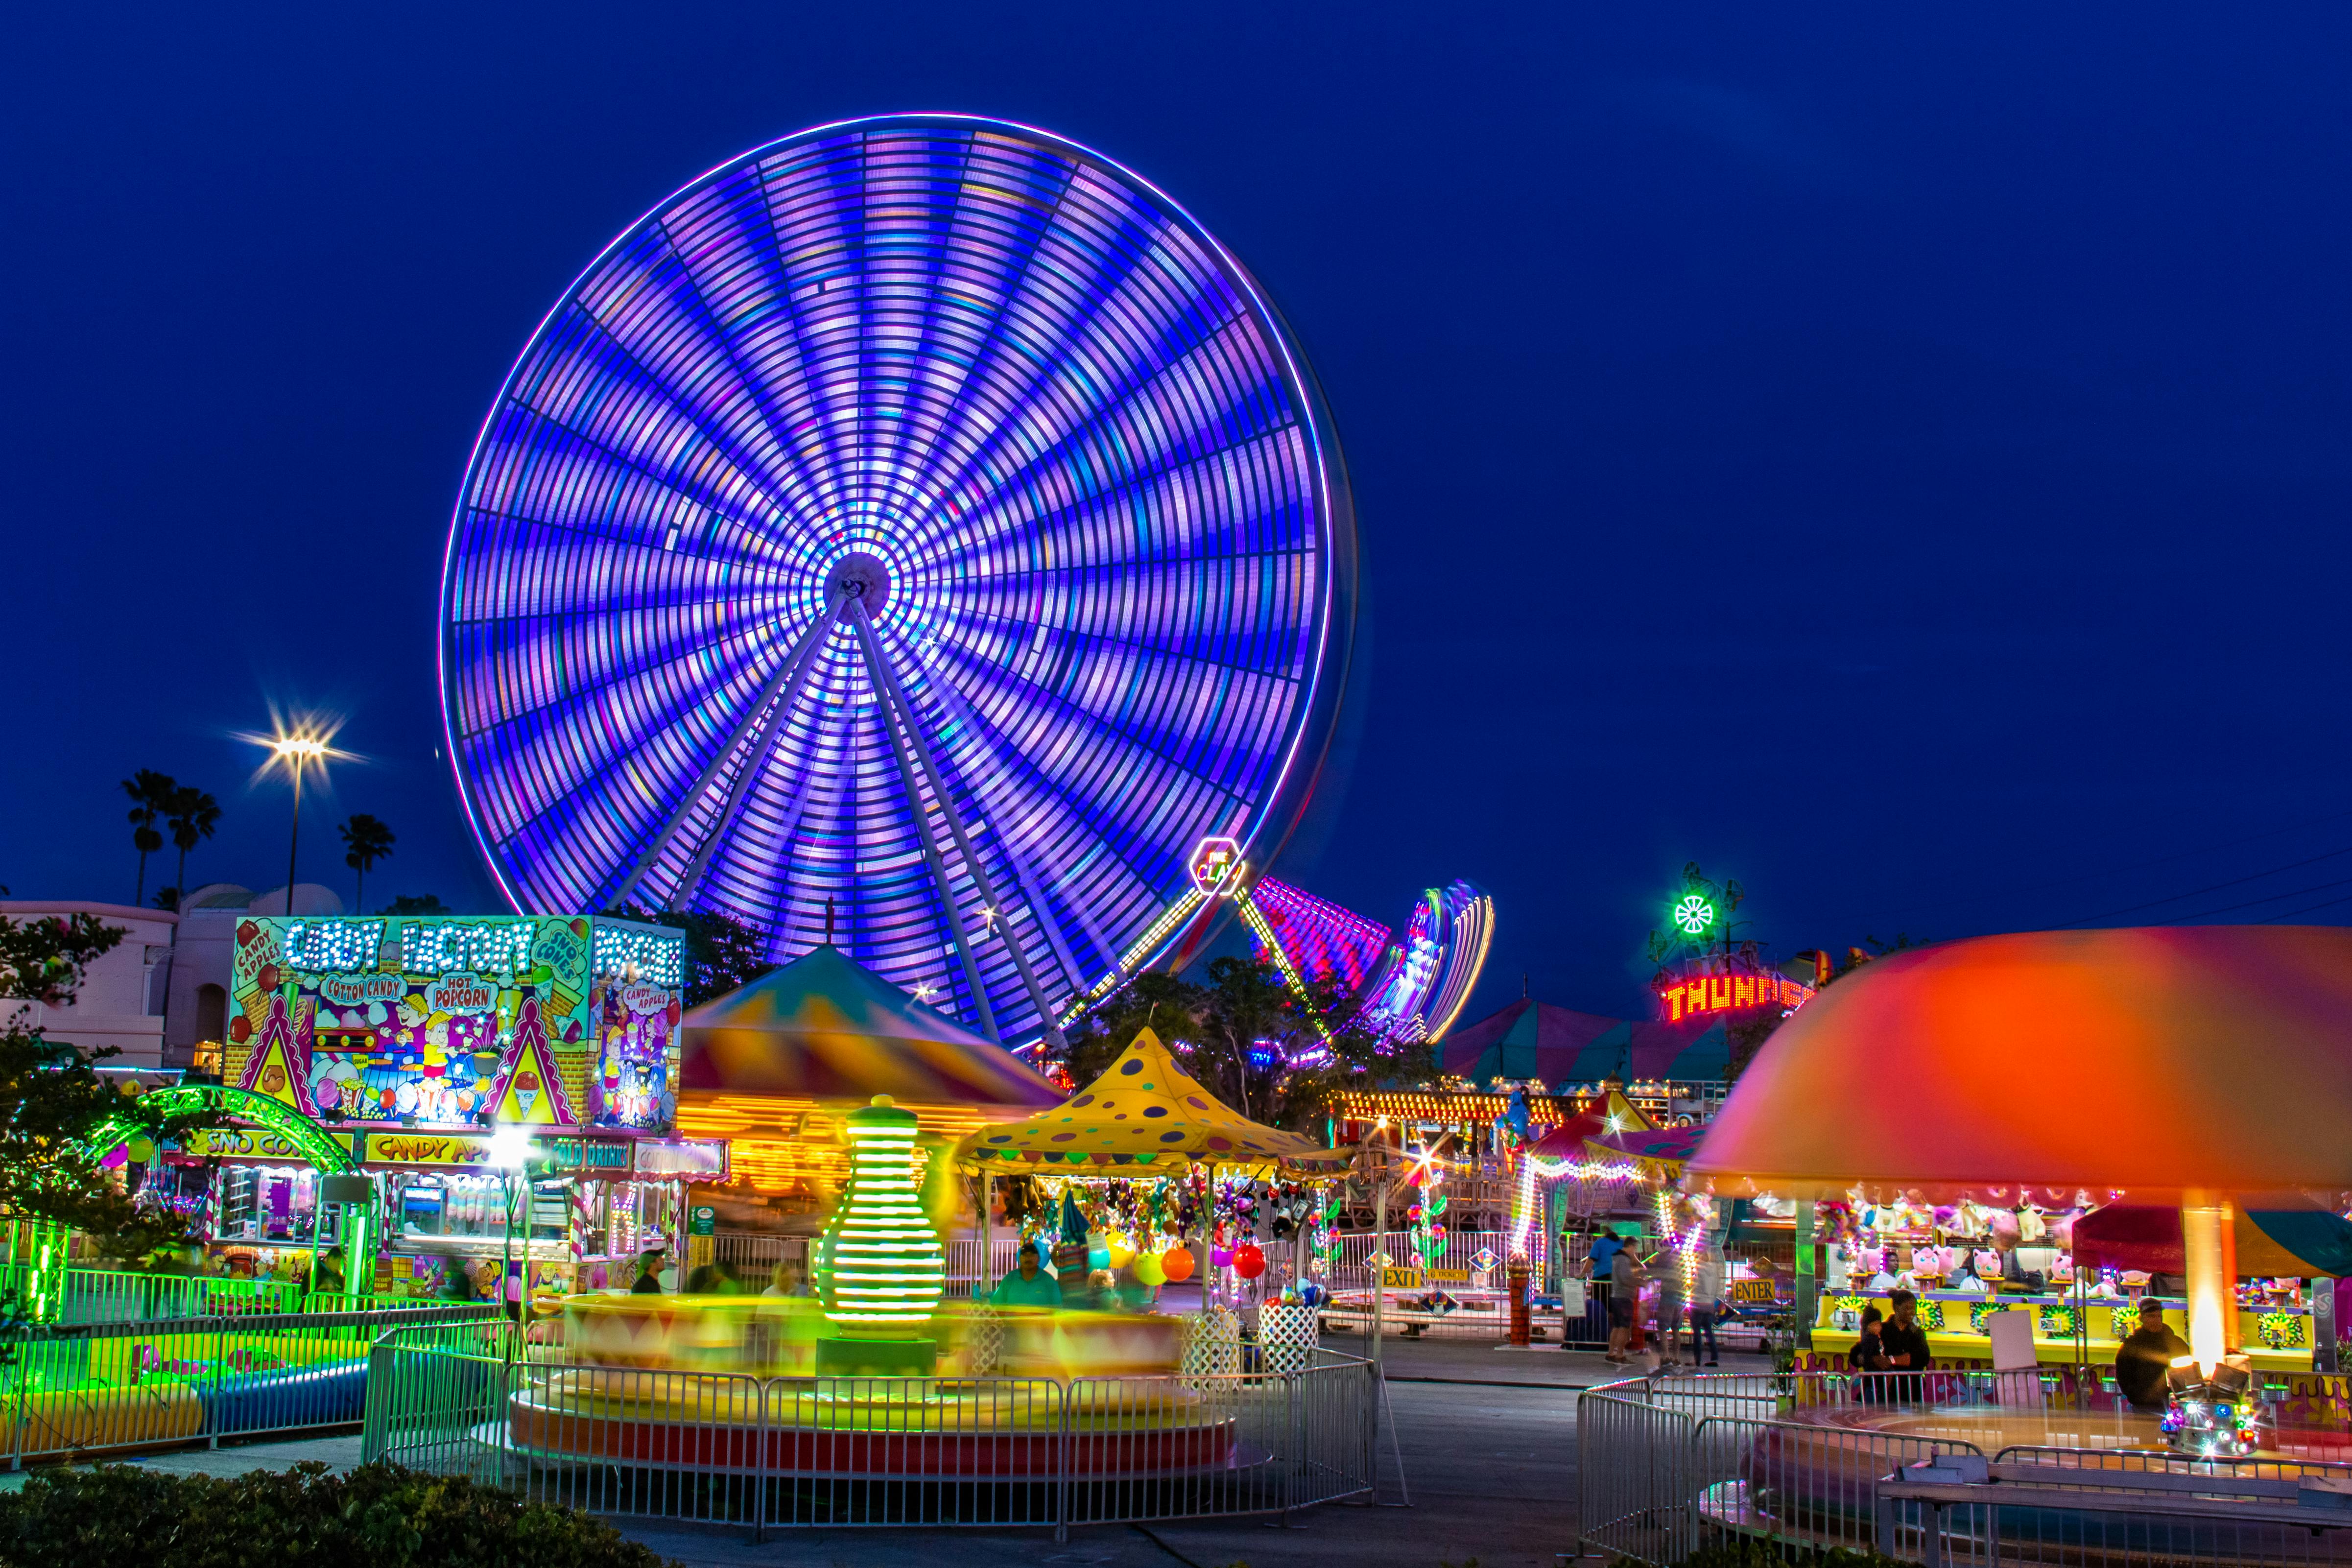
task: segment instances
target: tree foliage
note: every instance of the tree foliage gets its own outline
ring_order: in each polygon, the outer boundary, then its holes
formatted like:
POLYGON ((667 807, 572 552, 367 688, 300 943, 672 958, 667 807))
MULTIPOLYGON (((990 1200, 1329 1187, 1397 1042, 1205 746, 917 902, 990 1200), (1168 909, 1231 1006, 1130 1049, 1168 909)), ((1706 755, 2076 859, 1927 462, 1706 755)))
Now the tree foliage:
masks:
POLYGON ((686 979, 684 1003, 688 1008, 741 988, 779 966, 767 957, 767 938, 756 930, 724 914, 697 910, 647 911, 634 904, 603 910, 604 916, 669 927, 684 932, 686 979))
POLYGON ((369 814, 354 814, 339 826, 338 831, 346 848, 345 865, 355 871, 354 910, 363 908, 364 877, 379 860, 391 855, 397 837, 388 825, 369 814))
POLYGON ((209 793, 193 785, 174 785, 165 801, 164 813, 171 840, 178 851, 176 880, 171 908, 176 910, 186 890, 185 856, 205 839, 213 837, 221 816, 220 805, 209 793))
POLYGON ((131 779, 121 781, 121 787, 131 804, 125 816, 133 829, 134 847, 138 854, 138 879, 133 905, 144 902, 144 863, 148 856, 163 849, 165 839, 154 825, 159 816, 169 810, 177 784, 170 775, 142 768, 131 779))
POLYGON ((226 1120, 213 1112, 166 1117, 142 1098, 127 1095, 96 1070, 96 1063, 119 1053, 110 1047, 86 1054, 10 1022, 0 1033, 0 1211, 52 1220, 87 1236, 101 1251, 121 1258, 136 1258, 191 1239, 188 1220, 130 1194, 103 1163, 112 1151, 83 1142, 110 1119, 124 1124, 126 1136, 170 1139, 226 1120))
POLYGON ((1146 1026, 1167 1042, 1196 1079, 1231 1108, 1263 1123, 1305 1131, 1329 1113, 1333 1098, 1347 1089, 1427 1080, 1435 1071, 1434 1049, 1426 1042, 1395 1042, 1360 1025, 1355 998, 1328 975, 1312 977, 1303 1005, 1273 965, 1256 957, 1224 956, 1210 961, 1195 978, 1148 971, 1089 1011, 1070 1034, 1066 1063, 1073 1081, 1082 1085, 1101 1073, 1146 1026), (1318 1019, 1330 1035, 1328 1045, 1315 1025, 1318 1019))
MULTIPOLYGON (((108 926, 88 914, 33 917, 20 921, 0 915, 0 998, 37 1001, 52 1006, 70 1004, 76 997, 87 965, 117 946, 126 935, 124 928, 108 926)), ((0 1004, 0 1014, 20 1011, 0 1004)))
POLYGON ((453 915, 458 912, 446 904, 436 895, 397 895, 393 903, 376 912, 383 915, 415 918, 453 915))

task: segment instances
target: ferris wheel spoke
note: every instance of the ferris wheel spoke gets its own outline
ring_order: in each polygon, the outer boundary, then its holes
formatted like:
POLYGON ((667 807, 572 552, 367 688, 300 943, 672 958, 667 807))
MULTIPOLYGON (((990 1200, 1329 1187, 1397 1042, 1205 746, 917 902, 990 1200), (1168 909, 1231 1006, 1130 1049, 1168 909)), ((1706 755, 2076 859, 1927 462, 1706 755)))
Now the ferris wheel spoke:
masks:
POLYGON ((1113 529, 1090 543, 1113 547, 1097 559, 1130 559, 1170 545, 1170 533, 1217 513, 1208 507, 1188 504, 1195 492, 1230 487, 1234 466, 1273 466, 1289 476, 1282 487, 1296 494, 1314 479, 1297 449, 1296 420, 1286 416, 1269 425, 1261 412, 1234 406, 1246 402, 1246 389, 1227 386, 1222 402, 1210 402, 1176 365, 1152 384, 1184 389, 1181 398, 1172 391, 1160 406, 1139 407, 1132 401, 1103 417, 1137 427, 1120 445, 1130 456, 1125 470, 1115 473, 1097 461, 1078 464, 1103 476, 1091 489, 1081 489, 1066 478, 1075 456, 1067 445, 1042 454, 961 518, 956 542, 939 555, 942 563, 961 566, 1003 549, 1003 540, 1026 538, 1025 530, 1057 528, 1065 518, 1084 519, 1141 501, 1154 527, 1113 529), (1245 428, 1239 424, 1241 413, 1251 415, 1245 428))
POLYGON ((750 744, 719 815, 730 816, 739 807, 741 793, 758 771, 769 731, 789 711, 818 649, 842 605, 837 597, 822 616, 802 631, 796 645, 732 731, 726 743, 715 750, 692 788, 680 795, 663 825, 612 893, 612 902, 624 905, 653 867, 676 847, 672 841, 730 760, 750 744))
MULTIPOLYGON (((665 223, 656 223, 645 244, 624 252, 593 287, 576 292, 573 304, 582 330, 640 373, 635 378, 601 377, 593 388, 604 395, 591 406, 599 424, 636 433, 635 447, 664 453, 671 463, 706 464, 714 451, 766 501, 759 510, 772 515, 820 516, 841 499, 825 493, 824 483, 844 474, 838 452, 818 465, 785 443, 789 435, 807 423, 776 403, 776 365, 763 357, 755 370, 712 312, 704 279, 689 266, 665 223)), ((556 385, 578 395, 569 379, 556 385)))
POLYGON ((1049 1038, 1058 1045, 1065 1043, 1055 1019, 1056 1015, 1030 962, 1024 941, 1013 930, 1008 909, 975 847, 932 754, 930 745, 883 654, 863 604, 853 598, 848 608, 877 684, 888 709, 895 710, 917 761, 945 818, 952 840, 989 909, 1007 912, 1004 943, 1049 1038))
MULTIPOLYGON (((1084 991, 1103 965, 1085 966, 1073 953, 1024 843, 1026 825, 1049 818, 1054 803, 1040 798, 1024 802, 1012 797, 1024 785, 1033 785, 1023 760, 1000 750, 1002 738, 973 711, 961 691, 913 649, 910 661, 922 676, 920 690, 945 709, 950 722, 940 727, 945 759, 982 816, 1025 899, 1038 916, 1034 921, 1074 991, 1084 991)), ((1094 946, 1098 961, 1108 961, 1117 952, 1084 903, 1069 903, 1063 908, 1094 946)))
MULTIPOLYGON (((691 582, 699 569, 707 584, 710 571, 772 581, 796 565, 790 554, 721 510, 711 497, 674 484, 626 456, 521 406, 511 406, 486 439, 478 461, 485 475, 469 498, 467 518, 478 527, 489 521, 485 548, 500 547, 504 535, 519 528, 533 531, 532 551, 641 551, 636 570, 625 574, 631 587, 657 596, 668 581, 691 582)), ((530 592, 542 597, 566 590, 578 594, 613 586, 610 566, 564 579, 537 574, 525 577, 530 592)), ((474 591, 505 592, 512 585, 499 576, 474 591)))
POLYGON ((568 483, 550 484, 539 468, 548 458, 570 456, 573 468, 587 468, 581 454, 593 454, 639 484, 676 496, 678 503, 646 519, 655 542, 671 549, 724 542, 757 557, 767 542, 761 531, 740 524, 745 516, 771 516, 789 510, 761 455, 743 449, 725 432, 712 432, 687 399, 584 307, 575 305, 555 323, 561 334, 542 347, 509 394, 512 411, 563 434, 559 441, 532 440, 514 479, 554 497, 622 492, 622 484, 586 485, 572 475, 568 483))
MULTIPOLYGON (((970 664, 962 650, 942 646, 940 666, 929 673, 944 685, 965 689, 966 707, 999 754, 1017 759, 1017 778, 1034 798, 1055 804, 1066 826, 1110 856, 1141 887, 1163 886, 1184 872, 1184 859, 1198 837, 1231 831, 1247 816, 1246 803, 1213 780, 1204 778, 1034 686, 1008 688, 987 668, 970 664), (1149 831, 1154 819, 1174 825, 1165 835, 1149 831)), ((1066 860, 1078 847, 1066 841, 1054 847, 1066 860)))
MULTIPOLYGON (((780 337, 767 327, 777 319, 790 320, 791 276, 776 246, 764 191, 755 174, 710 186, 662 219, 659 227, 683 275, 692 283, 703 330, 723 348, 737 382, 756 411, 761 435, 775 452, 774 480, 790 504, 777 508, 776 517, 823 518, 847 500, 837 489, 828 494, 824 481, 839 484, 856 468, 824 445, 822 433, 834 423, 822 416, 827 389, 809 360, 808 346, 796 331, 780 337), (805 428, 815 437, 808 446, 792 445, 793 432, 805 428), (743 220, 757 217, 756 231, 743 220)), ((854 411, 860 404, 853 395, 845 406, 854 411)))

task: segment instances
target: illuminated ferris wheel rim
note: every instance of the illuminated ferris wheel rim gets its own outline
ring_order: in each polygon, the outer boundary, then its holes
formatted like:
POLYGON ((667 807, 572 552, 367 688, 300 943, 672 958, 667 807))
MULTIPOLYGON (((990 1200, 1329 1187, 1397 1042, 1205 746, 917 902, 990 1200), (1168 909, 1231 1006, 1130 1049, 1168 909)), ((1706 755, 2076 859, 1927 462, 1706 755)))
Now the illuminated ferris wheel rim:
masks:
MULTIPOLYGON (((1352 617, 1333 613, 1338 596, 1352 596, 1354 572, 1351 504, 1344 468, 1335 483, 1331 461, 1340 454, 1326 400, 1284 317, 1247 268, 1191 211, 1133 168, 1083 143, 1024 121, 958 111, 910 110, 825 122, 780 137, 715 164, 640 213, 586 263, 537 323, 503 379, 469 448, 465 471, 473 474, 493 430, 550 331, 573 304, 579 290, 650 225, 741 167, 827 136, 942 124, 1009 131, 1080 162, 1102 164, 1153 202, 1214 256, 1228 279, 1250 301, 1258 319, 1272 327, 1286 378, 1300 396, 1303 414, 1321 437, 1311 447, 1323 514, 1347 522, 1329 528, 1344 568, 1323 576, 1326 603, 1316 657, 1310 667, 1309 710, 1343 683, 1349 647, 1339 648, 1339 679, 1325 680, 1336 626, 1345 645, 1352 642, 1352 617)), ((461 524, 469 507, 469 493, 462 489, 452 512, 438 589, 439 602, 446 605, 461 524)), ((454 780, 477 844, 485 842, 454 746, 449 758, 454 780)), ((1298 724, 1281 772, 1286 785, 1294 775, 1299 752, 1314 725, 1298 724)), ((486 856, 501 893, 520 911, 526 907, 495 856, 486 856)), ((436 664, 447 668, 450 625, 445 617, 436 624, 436 664)), ((455 735, 446 680, 439 683, 444 733, 455 735)), ((827 563, 828 574, 862 552, 851 546, 827 563)), ((884 562, 897 577, 908 575, 906 563, 884 562)), ((1241 835, 1244 847, 1254 846, 1255 832, 1241 835)))
MULTIPOLYGON (((436 643, 444 729, 462 808, 502 896, 518 910, 541 902, 506 856, 489 826, 463 758, 453 669, 461 624, 452 613, 462 540, 478 495, 475 479, 501 422, 523 401, 517 390, 541 372, 541 353, 594 283, 651 228, 673 218, 720 183, 832 138, 949 130, 1028 144, 1065 159, 1074 168, 1107 171, 1124 195, 1139 198, 1211 259, 1274 354, 1290 401, 1291 425, 1312 471, 1312 512, 1320 567, 1313 574, 1312 644, 1266 784, 1255 792, 1235 837, 1260 859, 1269 858, 1294 825, 1330 739, 1351 647, 1356 563, 1351 497, 1328 405, 1286 320, 1248 269, 1181 204, 1121 162, 1068 138, 1018 121, 953 112, 904 112, 833 121, 782 137, 715 164, 647 208, 592 258, 542 316, 499 386, 473 443, 445 548, 436 643)), ((739 606, 746 622, 775 628, 778 642, 799 644, 784 665, 806 664, 845 630, 863 646, 869 666, 878 658, 876 631, 892 625, 899 584, 982 580, 942 559, 941 492, 915 498, 928 507, 921 549, 896 548, 885 534, 910 515, 876 507, 860 515, 813 573, 779 542, 769 576, 739 606), (871 597, 837 593, 844 573, 864 573, 871 597)), ((636 892, 662 851, 656 842, 611 896, 617 902, 636 892)), ((903 692, 895 694, 914 752, 921 750, 916 704, 903 692)), ((1048 569, 1084 574, 1099 567, 1047 568, 1034 551, 1009 580, 1022 583, 1048 569)), ((1149 962, 1178 939, 1171 930, 1146 953, 1120 953, 1120 970, 1149 962)), ((687 879, 688 897, 708 867, 709 849, 687 879)), ((914 757, 926 775, 944 789, 935 763, 914 757)), ((694 792, 668 826, 674 834, 699 792, 694 792)), ((1053 1010, 1041 1007, 1039 1024, 1055 1033, 1053 1010)), ((1071 974, 1071 994, 1078 994, 1087 977, 1071 974)), ((1018 542, 1017 522, 1002 536, 1008 545, 1018 542)), ((1181 879, 1162 904, 1181 898, 1181 879)))

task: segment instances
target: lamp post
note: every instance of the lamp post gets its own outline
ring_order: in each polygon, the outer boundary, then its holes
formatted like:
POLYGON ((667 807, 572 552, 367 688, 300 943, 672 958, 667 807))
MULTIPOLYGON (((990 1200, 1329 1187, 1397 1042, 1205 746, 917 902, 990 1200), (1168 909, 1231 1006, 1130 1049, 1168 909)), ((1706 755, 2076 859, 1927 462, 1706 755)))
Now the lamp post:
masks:
POLYGON ((329 749, 324 738, 299 732, 275 738, 269 743, 273 760, 285 763, 292 773, 294 796, 289 844, 289 879, 284 912, 289 918, 292 913, 293 893, 299 841, 299 830, 303 773, 306 765, 315 763, 322 766, 329 749))
MULTIPOLYGON (((488 1164, 500 1172, 504 1202, 504 1231, 501 1270, 498 1289, 499 1302, 504 1307, 512 1273, 516 1215, 515 1175, 525 1168, 530 1143, 529 1129, 519 1123, 501 1123, 495 1128, 488 1153, 488 1164)), ((519 1309, 515 1315, 516 1325, 520 1326, 521 1314, 519 1309)), ((528 1288, 522 1293, 525 1302, 529 1297, 528 1288)), ((526 1274, 529 1241, 526 1237, 526 1274)), ((510 1351, 514 1336, 509 1335, 510 1351)))

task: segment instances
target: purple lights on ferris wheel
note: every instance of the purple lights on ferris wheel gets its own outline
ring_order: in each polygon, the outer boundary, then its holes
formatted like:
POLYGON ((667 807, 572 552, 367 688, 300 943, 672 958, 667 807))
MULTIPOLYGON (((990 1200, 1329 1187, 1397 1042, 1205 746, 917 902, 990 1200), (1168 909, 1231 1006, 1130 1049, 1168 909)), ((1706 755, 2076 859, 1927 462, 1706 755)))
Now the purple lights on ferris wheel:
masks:
POLYGON ((1112 973, 1192 884, 1189 856, 1204 837, 1231 838, 1237 858, 1286 829, 1323 749, 1352 611, 1353 535, 1328 421, 1285 326, 1246 274, 1182 209, 1110 161, 1039 132, 959 116, 911 116, 820 128, 737 158, 663 203, 592 262, 524 349, 484 427, 463 486, 444 564, 441 651, 445 723, 472 828, 506 895, 522 910, 593 910, 621 903, 719 910, 767 933, 772 957, 804 952, 836 909, 836 946, 1006 1041, 1051 1033, 1055 1013, 1112 973))

